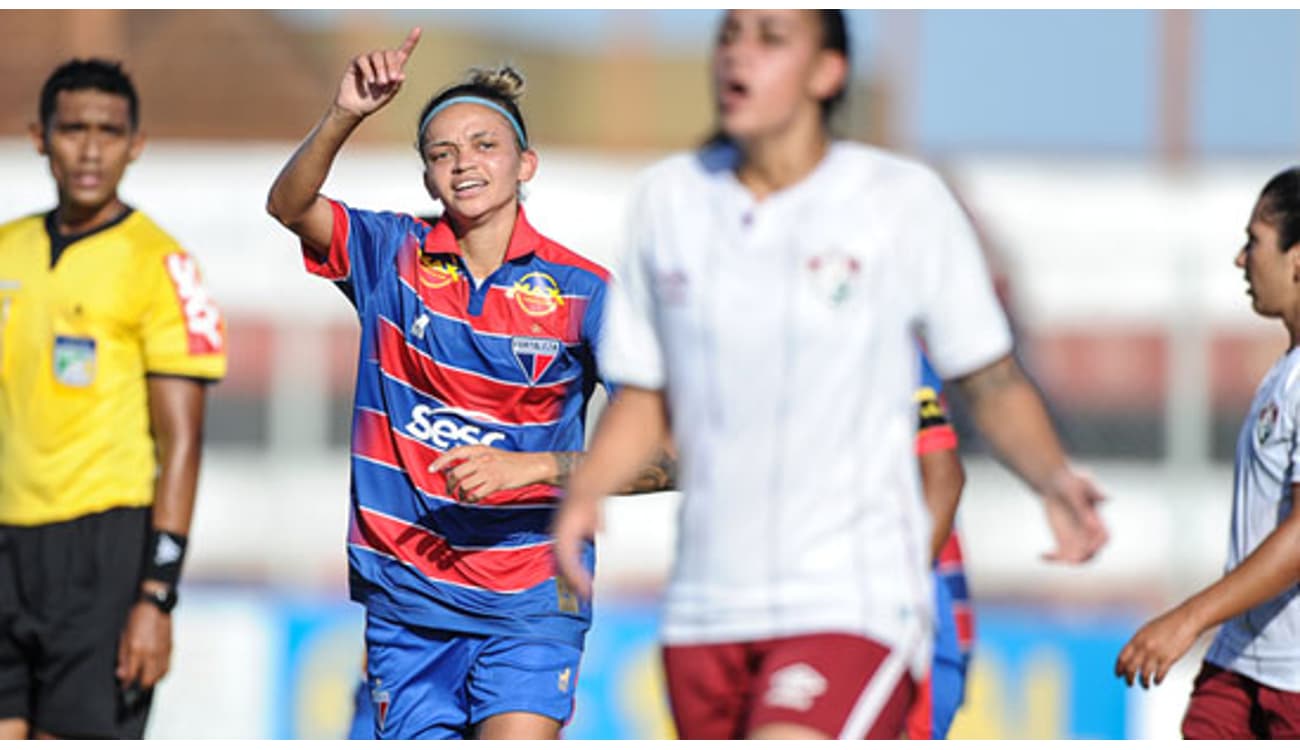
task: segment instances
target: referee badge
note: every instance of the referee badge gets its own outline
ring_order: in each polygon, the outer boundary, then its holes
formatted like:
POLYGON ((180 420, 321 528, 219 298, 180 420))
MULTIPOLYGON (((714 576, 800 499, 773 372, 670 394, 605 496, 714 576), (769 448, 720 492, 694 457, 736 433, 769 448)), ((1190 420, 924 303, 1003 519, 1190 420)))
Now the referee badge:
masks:
POLYGON ((63 385, 74 387, 88 387, 94 383, 96 372, 96 339, 57 335, 55 339, 53 354, 53 367, 55 379, 63 385))
POLYGON ((1258 443, 1261 444, 1265 443, 1273 433, 1279 417, 1279 408, 1275 402, 1271 401, 1261 409, 1255 425, 1255 436, 1258 443))

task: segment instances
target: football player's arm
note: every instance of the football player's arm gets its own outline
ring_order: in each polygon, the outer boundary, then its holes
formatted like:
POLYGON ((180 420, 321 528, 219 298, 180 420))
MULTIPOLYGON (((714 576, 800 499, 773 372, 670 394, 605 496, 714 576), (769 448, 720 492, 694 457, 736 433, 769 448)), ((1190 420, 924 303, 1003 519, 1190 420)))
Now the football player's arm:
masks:
POLYGON ((918 459, 924 499, 932 518, 931 560, 936 561, 952 530, 958 505, 965 481, 964 469, 957 449, 958 438, 949 418, 942 395, 942 383, 934 373, 925 356, 921 359, 922 381, 914 396, 917 409, 916 451, 918 459))
MULTIPOLYGON (((1145 689, 1152 682, 1160 684, 1173 664, 1188 651, 1199 635, 1208 629, 1275 597, 1300 583, 1300 515, 1292 511, 1241 564, 1214 583, 1189 598, 1181 604, 1144 625, 1122 649, 1115 664, 1115 674, 1125 679, 1130 687, 1137 678, 1145 689)), ((1300 501, 1300 485, 1292 484, 1291 489, 1292 508, 1300 501)))
POLYGON ((317 255, 317 260, 324 260, 330 246, 333 228, 333 214, 329 202, 319 192, 342 145, 365 118, 391 101, 404 81, 404 67, 420 36, 420 29, 414 28, 399 48, 365 53, 352 59, 327 110, 278 175, 269 192, 266 208, 270 215, 301 238, 317 255))
POLYGON ((924 451, 918 457, 925 501, 933 519, 931 546, 931 561, 936 561, 952 530, 958 505, 965 482, 964 470, 958 451, 954 448, 924 451))
POLYGON ((1071 468, 1038 391, 1027 379, 1011 354, 954 381, 968 403, 975 423, 1003 461, 1041 496, 1057 549, 1043 556, 1048 560, 1075 563, 1090 560, 1108 540, 1108 532, 1096 506, 1105 498, 1091 480, 1071 468))
MULTIPOLYGON (((672 490, 676 487, 677 464, 677 454, 670 438, 655 458, 641 468, 636 477, 620 487, 614 494, 640 494, 672 490)), ((541 481, 556 486, 565 486, 576 469, 589 455, 585 452, 556 452, 548 454, 553 467, 541 481)))
POLYGON ((361 121, 361 117, 331 106, 280 172, 270 190, 266 206, 267 212, 281 224, 298 235, 319 260, 324 260, 330 246, 333 230, 333 213, 328 200, 319 192, 342 145, 361 121))
MULTIPOLYGON (((172 536, 182 544, 189 532, 193 512, 201 452, 206 385, 203 381, 184 377, 149 376, 147 382, 150 423, 157 448, 159 471, 155 482, 152 512, 152 529, 172 536)), ((117 676, 124 685, 136 684, 145 689, 150 688, 168 672, 171 652, 171 617, 154 604, 142 601, 133 605, 119 643, 117 676)), ((140 584, 141 592, 162 593, 175 586, 176 580, 165 581, 150 577, 154 566, 147 563, 145 577, 140 584)), ((174 577, 178 576, 180 560, 176 558, 174 577)), ((145 553, 153 556, 157 549, 152 545, 145 553)))
MULTIPOLYGON (((428 466, 430 472, 444 471, 449 495, 467 502, 478 502, 495 492, 536 484, 564 486, 575 470, 588 457, 586 452, 514 452, 486 446, 466 446, 453 447, 428 466)), ((615 494, 639 494, 669 490, 675 488, 677 460, 670 439, 656 458, 642 467, 635 477, 620 487, 615 494)))
POLYGON ((552 528, 558 574, 581 596, 590 599, 592 582, 582 563, 583 540, 593 538, 599 524, 599 506, 602 499, 632 482, 638 472, 670 438, 666 400, 663 391, 624 386, 602 415, 591 442, 586 460, 575 469, 557 509, 552 528))

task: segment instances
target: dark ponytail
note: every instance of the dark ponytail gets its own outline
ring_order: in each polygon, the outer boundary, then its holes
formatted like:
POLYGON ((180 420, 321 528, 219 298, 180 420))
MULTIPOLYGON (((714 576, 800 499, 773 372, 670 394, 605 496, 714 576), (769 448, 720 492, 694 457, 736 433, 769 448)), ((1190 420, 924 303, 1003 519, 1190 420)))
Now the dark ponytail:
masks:
POLYGON ((1300 241, 1300 167, 1293 167, 1273 176, 1261 191, 1259 201, 1263 218, 1278 231, 1279 248, 1285 253, 1300 241))

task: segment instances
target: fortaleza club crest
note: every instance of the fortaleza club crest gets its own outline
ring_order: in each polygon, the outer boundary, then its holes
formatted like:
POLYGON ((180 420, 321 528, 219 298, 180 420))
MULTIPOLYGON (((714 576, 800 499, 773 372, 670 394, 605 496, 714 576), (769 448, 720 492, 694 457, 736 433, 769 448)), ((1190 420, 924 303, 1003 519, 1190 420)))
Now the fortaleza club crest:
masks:
POLYGON ((1258 444, 1264 444, 1274 432, 1279 416, 1279 408, 1275 402, 1271 401, 1260 410, 1255 427, 1255 434, 1258 444))
POLYGON ((562 344, 557 340, 552 339, 529 337, 513 337, 511 341, 511 346, 514 356, 530 385, 535 385, 559 355, 562 344))
POLYGON ((855 296, 861 283, 862 262, 857 258, 836 250, 807 259, 805 266, 805 271, 815 294, 831 307, 838 308, 855 296))
POLYGON ((521 309, 530 316, 539 317, 548 315, 564 305, 564 299, 558 284, 550 275, 540 272, 530 272, 514 283, 512 287, 506 291, 506 296, 515 300, 521 309))

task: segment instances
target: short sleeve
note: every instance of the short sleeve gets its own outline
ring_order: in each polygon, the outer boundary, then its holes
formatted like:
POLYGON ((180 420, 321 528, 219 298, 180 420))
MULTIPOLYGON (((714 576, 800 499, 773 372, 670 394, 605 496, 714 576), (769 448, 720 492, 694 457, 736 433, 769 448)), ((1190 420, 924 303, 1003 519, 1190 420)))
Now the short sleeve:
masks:
POLYGON ((943 385, 923 352, 919 352, 920 380, 914 399, 917 409, 917 420, 916 451, 918 455, 945 450, 956 450, 958 443, 957 435, 948 418, 943 393, 943 385))
POLYGON ((201 271, 195 258, 182 250, 178 250, 150 259, 145 270, 149 278, 143 288, 149 290, 141 322, 141 328, 146 372, 156 375, 176 375, 218 381, 225 375, 227 365, 225 321, 203 282, 201 271))
POLYGON ((304 264, 308 272, 336 283, 358 310, 379 278, 380 270, 386 262, 391 262, 402 242, 414 229, 414 220, 409 216, 388 212, 375 212, 351 208, 338 201, 329 200, 333 215, 333 227, 330 246, 324 259, 318 260, 304 243, 302 249, 304 264))
POLYGON ((613 383, 653 390, 665 388, 666 376, 661 342, 655 326, 655 302, 653 297, 651 268, 654 238, 646 187, 644 183, 636 193, 628 213, 624 251, 609 283, 604 324, 598 347, 598 363, 603 376, 613 383))
POLYGON ((1284 391, 1285 404, 1283 413, 1277 418, 1283 423, 1284 428, 1290 431, 1289 460, 1291 470, 1291 484, 1300 484, 1300 389, 1295 382, 1300 379, 1300 368, 1296 368, 1287 374, 1288 381, 1284 391))
POLYGON ((994 291, 992 281, 975 233, 965 212, 938 176, 927 171, 909 214, 912 255, 918 264, 916 276, 920 281, 920 318, 930 360, 939 374, 947 380, 969 374, 1010 353, 1013 341, 1006 317, 994 291))
POLYGON ((601 383, 608 393, 613 394, 616 390, 617 386, 606 378, 600 365, 598 349, 606 326, 606 315, 609 293, 609 282, 607 278, 597 285, 584 312, 582 327, 582 338, 592 356, 591 365, 595 371, 593 379, 601 383))

